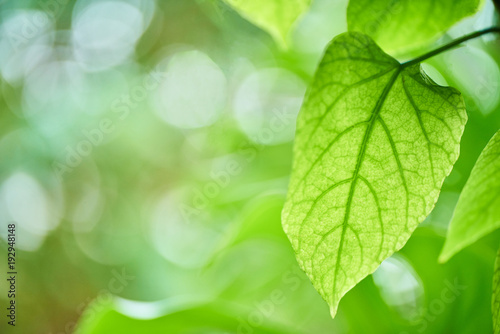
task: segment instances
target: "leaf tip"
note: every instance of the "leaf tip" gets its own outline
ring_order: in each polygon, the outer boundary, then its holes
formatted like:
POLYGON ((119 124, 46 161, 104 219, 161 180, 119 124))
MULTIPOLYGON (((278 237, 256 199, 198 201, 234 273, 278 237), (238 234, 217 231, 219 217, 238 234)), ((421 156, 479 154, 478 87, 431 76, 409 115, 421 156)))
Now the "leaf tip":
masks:
POLYGON ((330 314, 332 318, 333 319, 334 319, 337 313, 338 309, 338 304, 336 303, 331 305, 330 306, 330 314))
POLYGON ((439 253, 438 262, 441 264, 443 264, 447 262, 455 255, 456 251, 456 250, 449 246, 448 239, 447 239, 442 249, 440 255, 439 253))
POLYGON ((441 264, 443 264, 447 262, 450 258, 450 257, 447 253, 443 253, 443 252, 439 255, 438 260, 438 262, 441 264))

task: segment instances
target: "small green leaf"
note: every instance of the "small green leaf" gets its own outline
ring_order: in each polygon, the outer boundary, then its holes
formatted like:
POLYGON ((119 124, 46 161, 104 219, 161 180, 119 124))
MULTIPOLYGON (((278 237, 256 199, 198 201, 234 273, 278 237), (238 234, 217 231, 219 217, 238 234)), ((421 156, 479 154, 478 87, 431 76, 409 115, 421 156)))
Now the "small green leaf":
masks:
POLYGON ((500 227, 500 130, 492 138, 481 153, 461 194, 454 212, 454 214, 449 226, 447 238, 444 247, 440 256, 440 261, 445 262, 459 251, 466 247, 500 227))
POLYGON ((381 262, 403 246, 419 223, 429 214, 437 199, 444 179, 450 172, 459 154, 459 143, 467 118, 462 97, 456 89, 437 86, 421 71, 419 63, 402 65, 382 51, 368 36, 358 33, 346 33, 336 37, 328 47, 306 96, 297 124, 293 167, 288 194, 282 216, 283 226, 295 250, 298 261, 318 291, 329 304, 333 316, 343 295, 379 266, 381 262))
POLYGON ((389 51, 417 48, 430 42, 435 39, 464 17, 474 14, 479 9, 481 0, 442 0, 438 1, 430 0, 350 0, 347 11, 348 30, 362 32, 372 37, 384 50, 389 51))
POLYGON ((499 249, 495 263, 495 269, 493 279, 493 287, 492 306, 493 322, 494 334, 500 334, 500 249, 499 249))
POLYGON ((293 25, 300 15, 304 13, 309 7, 311 0, 224 0, 230 5, 242 16, 257 26, 267 31, 281 47, 286 47, 287 43, 287 36, 293 25))

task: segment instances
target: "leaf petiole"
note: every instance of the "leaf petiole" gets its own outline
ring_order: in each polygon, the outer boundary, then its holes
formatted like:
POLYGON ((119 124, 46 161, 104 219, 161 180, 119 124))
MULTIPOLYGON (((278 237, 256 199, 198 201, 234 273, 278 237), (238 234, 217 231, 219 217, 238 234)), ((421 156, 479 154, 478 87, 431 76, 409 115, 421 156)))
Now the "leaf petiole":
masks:
POLYGON ((426 60, 432 57, 448 50, 462 43, 489 33, 500 33, 500 27, 491 27, 486 29, 477 31, 473 33, 464 36, 453 41, 438 48, 427 53, 412 60, 402 63, 402 67, 407 67, 426 60))

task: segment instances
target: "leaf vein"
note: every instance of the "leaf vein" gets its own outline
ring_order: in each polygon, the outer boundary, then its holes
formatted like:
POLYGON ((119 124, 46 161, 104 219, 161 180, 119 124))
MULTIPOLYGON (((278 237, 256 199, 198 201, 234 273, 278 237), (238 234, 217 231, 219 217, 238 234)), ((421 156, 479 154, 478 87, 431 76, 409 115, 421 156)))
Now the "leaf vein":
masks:
POLYGON ((379 116, 380 112, 389 92, 393 86, 403 67, 399 66, 385 87, 372 112, 369 121, 369 125, 366 131, 361 145, 360 150, 354 171, 354 173, 349 191, 344 218, 342 224, 342 230, 335 265, 332 296, 335 296, 336 286, 338 279, 338 271, 340 266, 340 262, 345 236, 346 229, 352 203, 355 188, 360 170, 366 150, 368 141, 369 140, 376 121, 379 116))

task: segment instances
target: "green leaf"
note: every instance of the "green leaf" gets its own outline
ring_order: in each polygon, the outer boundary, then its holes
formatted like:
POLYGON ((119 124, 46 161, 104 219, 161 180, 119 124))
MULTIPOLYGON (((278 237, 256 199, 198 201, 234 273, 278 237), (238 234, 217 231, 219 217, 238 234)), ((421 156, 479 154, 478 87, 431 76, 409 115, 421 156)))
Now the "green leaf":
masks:
POLYGON ((242 16, 257 26, 267 31, 281 47, 286 47, 287 43, 287 36, 293 25, 300 15, 304 13, 309 7, 311 0, 224 0, 231 6, 242 16))
POLYGON ((481 0, 442 0, 438 1, 430 0, 350 0, 347 11, 347 21, 349 31, 358 31, 370 35, 385 51, 412 49, 426 44, 437 38, 457 22, 463 18, 473 14, 479 9, 481 0))
POLYGON ((368 36, 358 33, 345 33, 335 38, 328 47, 306 96, 297 124, 293 169, 287 198, 282 216, 282 224, 295 250, 298 262, 308 275, 315 287, 329 304, 333 316, 343 295, 379 266, 381 262, 403 246, 419 223, 429 214, 437 199, 444 179, 450 172, 459 154, 459 143, 467 119, 463 99, 456 89, 437 86, 421 70, 419 64, 409 63, 402 65, 382 51, 368 36))
POLYGON ((500 334, 500 249, 499 249, 495 263, 495 269, 493 279, 493 287, 492 306, 493 322, 494 334, 500 334))
POLYGON ((447 238, 444 247, 440 256, 440 261, 446 261, 459 251, 466 247, 500 227, 500 130, 492 138, 481 153, 461 194, 459 199, 449 226, 447 238))
POLYGON ((235 330, 241 333, 268 334, 291 333, 297 333, 297 331, 278 323, 268 318, 263 318, 259 326, 250 326, 248 318, 253 319, 251 315, 255 308, 244 308, 239 305, 217 302, 201 304, 194 302, 183 302, 183 297, 174 298, 171 302, 163 301, 154 303, 128 302, 132 307, 127 308, 123 302, 121 308, 117 302, 102 296, 89 305, 80 318, 74 334, 107 334, 111 333, 130 334, 144 333, 153 334, 178 333, 234 333, 235 330), (150 317, 147 319, 141 319, 145 314, 150 317), (122 313, 123 308, 127 311, 127 315, 122 313), (166 315, 159 315, 163 310, 166 315))

